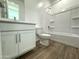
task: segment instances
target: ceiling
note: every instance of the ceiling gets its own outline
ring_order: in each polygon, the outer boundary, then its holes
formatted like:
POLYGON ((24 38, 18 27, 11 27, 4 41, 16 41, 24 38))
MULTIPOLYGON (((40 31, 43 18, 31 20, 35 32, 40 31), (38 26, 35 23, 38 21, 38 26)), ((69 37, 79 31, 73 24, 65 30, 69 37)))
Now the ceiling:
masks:
POLYGON ((24 3, 24 0, 20 0, 20 1, 24 3))
POLYGON ((52 3, 56 1, 57 0, 47 0, 51 3, 52 3))
POLYGON ((62 0, 49 0, 49 1, 51 5, 51 6, 59 2, 60 1, 62 0))
MULTIPOLYGON (((54 1, 55 2, 60 0, 25 0, 25 4, 26 7, 28 11, 33 10, 38 10, 39 9, 38 5, 40 4, 41 1, 43 4, 43 6, 41 7, 50 8, 54 1)), ((20 0, 23 1, 24 1, 24 0, 20 0)))

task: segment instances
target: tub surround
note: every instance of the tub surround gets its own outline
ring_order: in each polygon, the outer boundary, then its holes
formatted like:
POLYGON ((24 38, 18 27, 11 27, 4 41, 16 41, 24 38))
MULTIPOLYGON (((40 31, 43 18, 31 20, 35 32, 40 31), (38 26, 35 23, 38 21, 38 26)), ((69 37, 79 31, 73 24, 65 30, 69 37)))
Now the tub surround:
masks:
POLYGON ((52 35, 56 35, 54 34, 60 35, 73 37, 79 38, 79 35, 70 33, 58 32, 54 32, 50 34, 52 35))
POLYGON ((27 52, 31 50, 36 47, 36 42, 35 37, 36 39, 35 32, 35 24, 33 23, 29 23, 22 21, 13 21, 6 19, 0 19, 0 59, 11 59, 26 53, 27 52))
MULTIPOLYGON (((51 39, 65 44, 73 46, 79 48, 79 7, 77 4, 78 7, 74 6, 74 8, 67 9, 58 13, 54 14, 53 13, 52 20, 51 19, 49 25, 50 25, 51 28, 49 28, 50 32, 51 35, 52 33, 52 38, 54 39, 51 39), (51 21, 53 21, 55 22, 51 22, 51 21)), ((59 10, 58 8, 57 10, 59 10)), ((56 10, 55 9, 55 11, 56 11, 56 10)))
POLYGON ((51 38, 52 40, 66 44, 74 47, 79 48, 79 35, 70 33, 59 32, 58 32, 51 33, 52 37, 51 38))

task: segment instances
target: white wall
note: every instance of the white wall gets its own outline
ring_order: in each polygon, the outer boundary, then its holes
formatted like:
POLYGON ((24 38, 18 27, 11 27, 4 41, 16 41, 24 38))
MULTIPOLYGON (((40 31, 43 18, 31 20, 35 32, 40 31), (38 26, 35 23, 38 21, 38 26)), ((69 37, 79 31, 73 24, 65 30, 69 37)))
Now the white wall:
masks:
POLYGON ((50 5, 50 3, 46 0, 42 0, 43 3, 44 1, 44 5, 42 7, 38 8, 38 12, 39 20, 39 25, 42 29, 42 32, 46 33, 50 32, 48 30, 49 22, 51 18, 51 15, 48 14, 46 10, 46 7, 50 5))
POLYGON ((71 33, 71 12, 69 11, 67 12, 66 12, 56 15, 55 20, 55 32, 60 32, 71 33))
POLYGON ((39 17, 37 5, 39 1, 40 0, 25 0, 25 20, 26 22, 37 23, 38 25, 39 21, 39 17))
MULTIPOLYGON (((52 6, 51 12, 52 11, 52 14, 58 13, 65 10, 66 9, 70 8, 70 7, 73 7, 77 5, 79 5, 79 0, 61 0, 60 2, 57 3, 58 3, 52 6)), ((57 28, 55 29, 55 31, 61 31, 61 32, 71 32, 71 28, 70 25, 72 25, 70 24, 70 20, 72 20, 68 16, 63 16, 63 17, 65 17, 66 19, 63 18, 63 19, 61 20, 63 14, 59 16, 59 15, 55 16, 61 19, 58 21, 58 20, 55 20, 56 22, 55 26, 57 26, 57 28), (59 22, 57 23, 57 22, 59 22), (63 26, 63 25, 65 25, 63 26), (61 17, 60 16, 61 16, 61 17), (68 17, 68 18, 67 17, 68 17), (64 20, 63 19, 64 19, 64 20), (67 19, 67 20, 66 19, 67 19), (58 27, 59 26, 59 27, 58 27), (62 28, 61 28, 62 27, 62 28)), ((40 23, 42 27, 44 32, 45 31, 46 32, 48 30, 48 25, 50 24, 48 22, 50 21, 51 18, 51 16, 48 15, 45 11, 45 9, 43 9, 41 8, 41 14, 39 13, 41 16, 40 16, 40 23)), ((65 15, 68 15, 70 16, 69 14, 65 14, 65 15)))
POLYGON ((28 23, 29 22, 35 23, 39 26, 42 27, 43 31, 47 33, 48 29, 48 25, 49 21, 48 23, 50 17, 49 16, 46 12, 45 10, 47 9, 43 8, 49 5, 49 3, 45 0, 25 0, 25 12, 26 10, 25 15, 26 16, 25 19, 28 23), (41 7, 38 7, 38 4, 41 2, 44 2, 45 3, 43 7, 39 8, 41 7))
POLYGON ((48 33, 48 27, 50 18, 51 18, 49 14, 47 13, 45 8, 40 8, 39 13, 40 11, 39 15, 40 13, 40 25, 42 28, 43 32, 48 33))
POLYGON ((66 9, 67 8, 69 8, 74 6, 78 6, 79 4, 79 0, 62 0, 56 4, 52 6, 52 13, 57 13, 62 11, 66 9))
MULTIPOLYGON (((56 15, 54 15, 55 16, 55 32, 66 32, 66 33, 71 33, 72 28, 71 29, 72 25, 71 26, 72 18, 71 18, 71 11, 65 12, 64 13, 60 13, 61 12, 65 10, 79 6, 79 0, 62 0, 54 5, 52 6, 51 11, 52 11, 52 15, 54 14, 56 14, 56 15), (58 13, 60 13, 59 15, 58 13), (56 13, 57 13, 57 14, 56 13)), ((54 17, 52 16, 52 17, 54 17)))
MULTIPOLYGON (((44 32, 47 32, 48 31, 48 25, 49 25, 49 22, 51 18, 52 17, 45 12, 45 9, 41 8, 41 9, 37 8, 37 5, 39 1, 38 0, 34 0, 34 1, 33 0, 25 0, 25 10, 26 12, 25 12, 25 19, 28 22, 36 23, 42 27, 44 32)), ((56 4, 52 6, 51 12, 52 11, 52 13, 57 13, 60 12, 66 9, 66 8, 70 8, 70 7, 76 6, 76 5, 79 5, 79 0, 62 0, 56 4)), ((63 28, 67 30, 64 30, 62 32, 64 32, 64 31, 69 32, 70 31, 69 25, 71 24, 68 22, 68 20, 67 21, 65 20, 63 22, 65 22, 66 21, 66 23, 63 24, 68 25, 63 28), (66 28, 69 28, 69 29, 66 29, 66 28), (66 24, 66 23, 68 23, 66 24), (68 26, 68 27, 67 26, 68 26)), ((55 24, 60 26, 61 24, 60 25, 59 24, 55 24)), ((56 31, 58 31, 57 29, 56 31)), ((62 22, 59 22, 62 23, 62 22)), ((64 19, 64 18, 63 18, 64 19)), ((61 21, 62 21, 62 20, 61 21)))

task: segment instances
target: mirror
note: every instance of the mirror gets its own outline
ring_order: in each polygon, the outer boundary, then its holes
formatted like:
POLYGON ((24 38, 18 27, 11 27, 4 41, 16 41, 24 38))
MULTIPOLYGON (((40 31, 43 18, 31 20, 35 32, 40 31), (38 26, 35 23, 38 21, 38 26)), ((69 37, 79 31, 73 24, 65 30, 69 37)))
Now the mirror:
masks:
POLYGON ((0 17, 3 18, 8 18, 10 20, 24 20, 24 16, 25 10, 24 0, 0 0, 0 9, 1 9, 0 13, 0 17))

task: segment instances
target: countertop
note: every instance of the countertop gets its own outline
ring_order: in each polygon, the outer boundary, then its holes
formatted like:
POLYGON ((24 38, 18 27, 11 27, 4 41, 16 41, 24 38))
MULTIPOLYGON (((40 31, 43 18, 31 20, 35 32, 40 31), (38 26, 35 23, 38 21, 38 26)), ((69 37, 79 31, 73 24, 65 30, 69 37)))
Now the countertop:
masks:
POLYGON ((20 24, 24 24, 35 25, 35 23, 31 23, 24 21, 13 20, 2 18, 0 18, 0 23, 13 23, 20 24))

